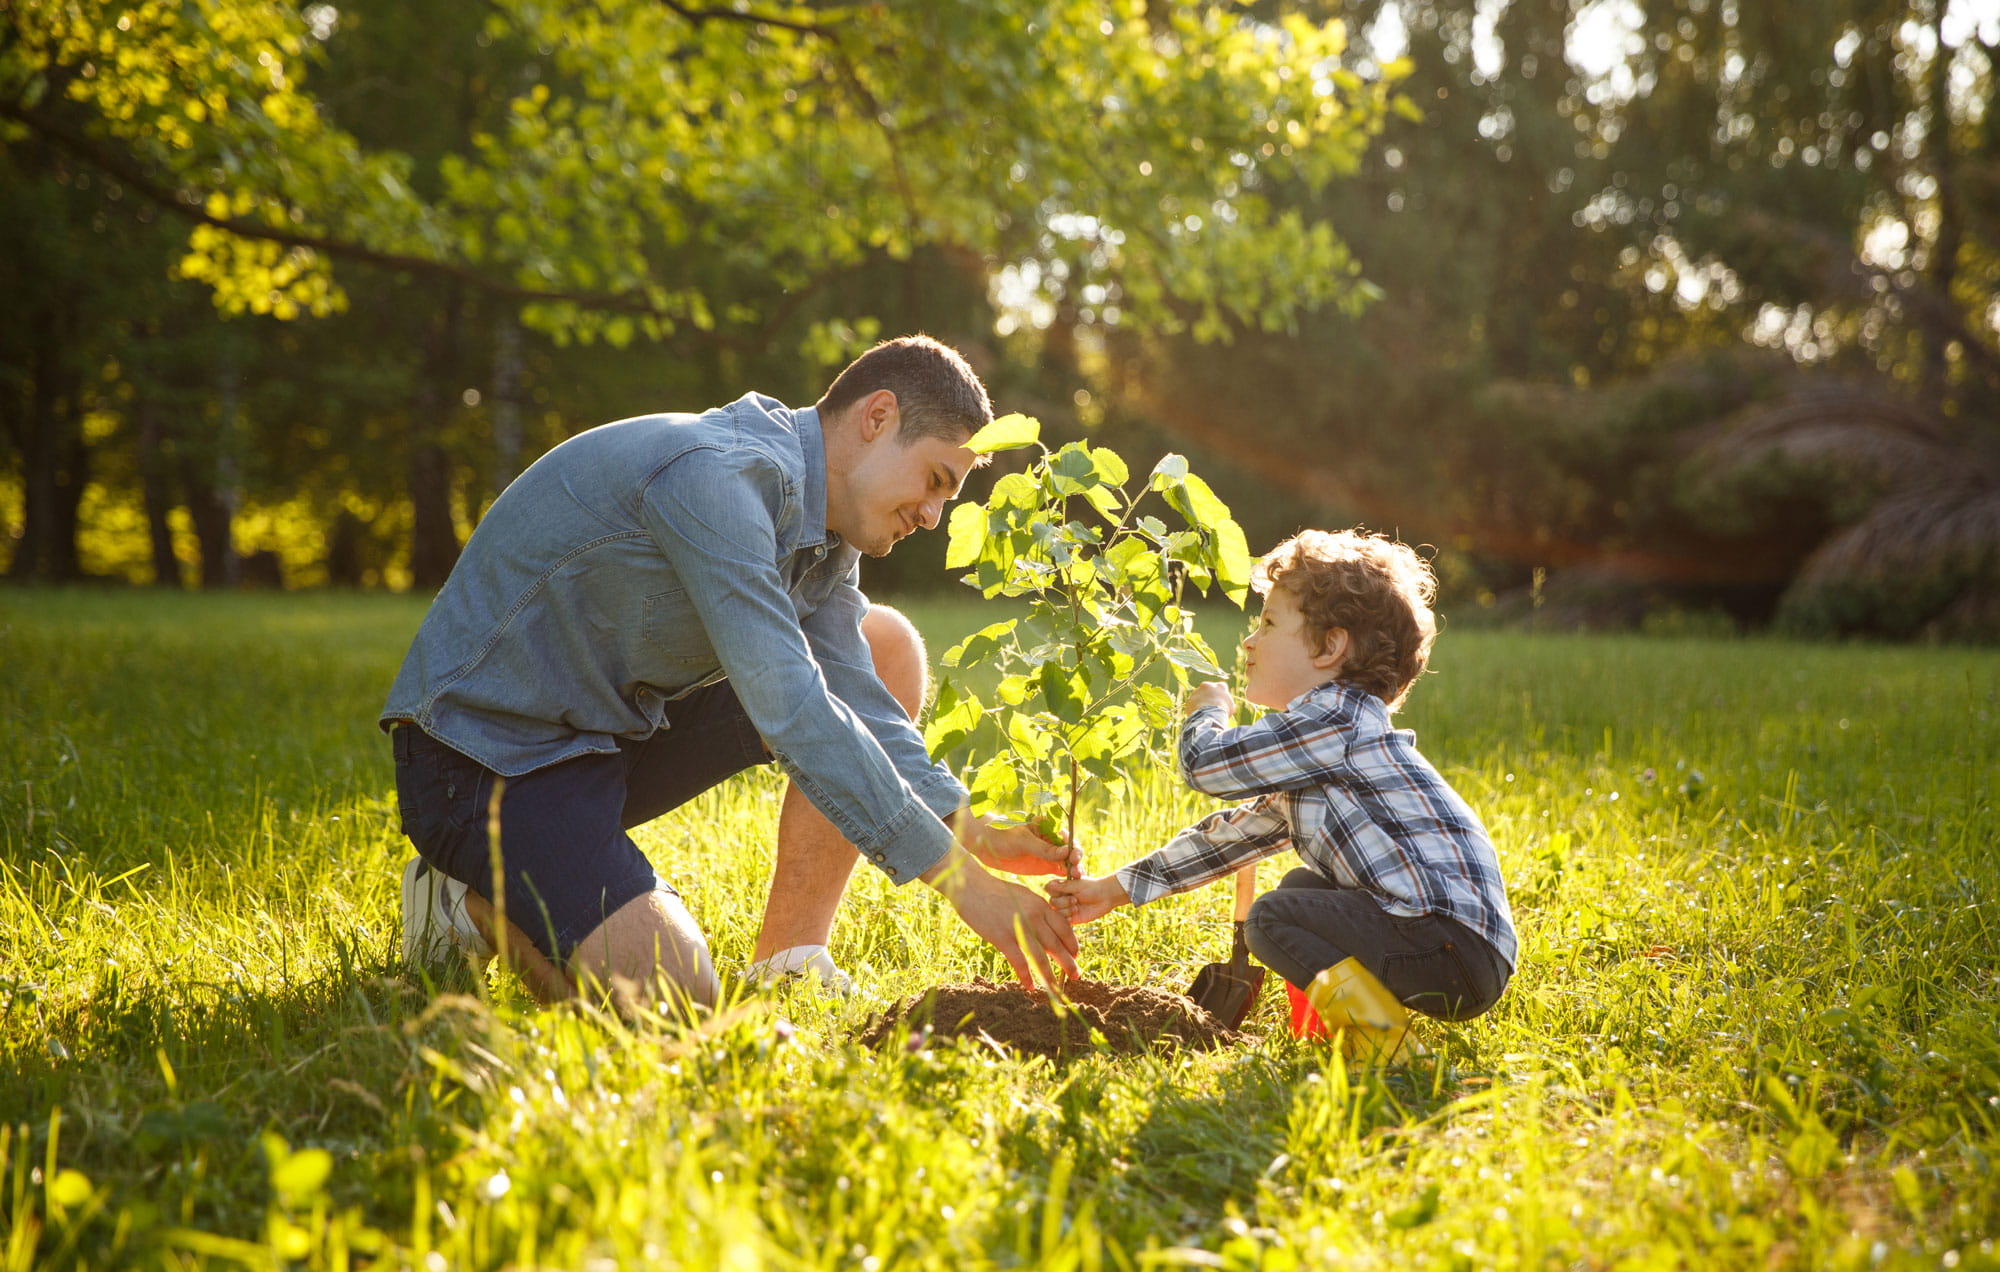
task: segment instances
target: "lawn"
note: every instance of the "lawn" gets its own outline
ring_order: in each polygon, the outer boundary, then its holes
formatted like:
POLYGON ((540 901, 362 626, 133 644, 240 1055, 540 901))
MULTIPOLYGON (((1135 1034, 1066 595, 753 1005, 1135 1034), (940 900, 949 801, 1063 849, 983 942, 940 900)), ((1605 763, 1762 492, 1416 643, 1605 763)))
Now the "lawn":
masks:
MULTIPOLYGON (((863 991, 851 1002, 798 993, 751 999, 695 1030, 583 1008, 533 1010, 510 978, 420 983, 394 957, 399 838, 388 750, 372 721, 422 604, 377 596, 196 596, 3 590, 0 609, 0 1267, 1043 1268, 2000 1267, 2000 812, 2000 652, 1693 639, 1590 638, 1450 630, 1402 718, 1490 824, 1510 883, 1524 950, 1512 988, 1488 1017, 1426 1034, 1435 1056, 1406 1068, 1348 1072, 1325 1047, 1289 1040, 1271 986, 1239 1050, 1024 1062, 971 1043, 869 1052, 848 1040, 876 1009, 928 985, 1004 971, 929 891, 858 876, 834 938, 863 991)), ((720 968, 740 968, 754 939, 780 786, 758 773, 651 825, 638 838, 708 930, 720 968)), ((1098 979, 1177 988, 1226 948, 1226 897, 1217 888, 1084 928, 1083 968, 1098 979)), ((1160 780, 1084 819, 1084 847, 1097 871, 1144 851, 1209 806, 1160 780)), ((909 604, 938 650, 986 617, 977 606, 909 604)))

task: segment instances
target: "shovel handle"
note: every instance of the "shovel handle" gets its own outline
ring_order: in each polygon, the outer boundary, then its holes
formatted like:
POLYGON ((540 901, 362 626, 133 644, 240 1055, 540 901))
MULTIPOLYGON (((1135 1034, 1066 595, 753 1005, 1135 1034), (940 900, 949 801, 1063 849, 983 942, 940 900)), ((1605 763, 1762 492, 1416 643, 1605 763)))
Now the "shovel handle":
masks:
POLYGON ((1240 924, 1246 921, 1256 892, 1256 880, 1257 864, 1253 862, 1239 868, 1234 877, 1234 922, 1240 924))

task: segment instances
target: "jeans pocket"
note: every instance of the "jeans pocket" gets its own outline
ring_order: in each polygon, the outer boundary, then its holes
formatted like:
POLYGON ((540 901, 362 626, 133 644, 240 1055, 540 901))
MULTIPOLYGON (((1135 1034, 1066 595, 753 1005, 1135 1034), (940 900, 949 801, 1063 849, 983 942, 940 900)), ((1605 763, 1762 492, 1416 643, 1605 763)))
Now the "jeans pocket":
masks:
POLYGON ((453 831, 462 833, 484 824, 489 812, 488 807, 494 775, 476 762, 451 751, 433 756, 434 770, 433 787, 446 820, 453 831))
POLYGON ((397 760, 398 809, 402 832, 428 857, 436 857, 484 819, 493 776, 475 761, 440 746, 397 760))

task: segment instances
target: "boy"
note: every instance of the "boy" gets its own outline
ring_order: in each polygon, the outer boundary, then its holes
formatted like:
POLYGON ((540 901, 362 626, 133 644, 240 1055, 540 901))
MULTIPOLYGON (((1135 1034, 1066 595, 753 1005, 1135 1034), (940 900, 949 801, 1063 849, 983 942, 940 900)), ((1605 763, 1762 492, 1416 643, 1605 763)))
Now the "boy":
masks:
POLYGON ((1260 621, 1244 640, 1247 700, 1272 712, 1246 727, 1228 727, 1236 705, 1224 685, 1207 682, 1190 693, 1178 748, 1183 775, 1196 791, 1246 802, 1203 819, 1156 851, 1108 876, 1054 881, 1046 888, 1072 923, 1089 922, 1128 902, 1138 905, 1204 885, 1291 846, 1305 862, 1251 906, 1245 932, 1251 951, 1301 992, 1342 963, 1310 997, 1330 1028, 1339 1026, 1327 985, 1377 982, 1407 1008, 1452 1021, 1480 1015, 1496 1002, 1512 973, 1518 945, 1494 849, 1478 818, 1416 749, 1412 732, 1390 728, 1390 716, 1424 668, 1436 628, 1430 605, 1437 584, 1427 564, 1407 546, 1373 534, 1308 530, 1279 545, 1256 566, 1252 586, 1266 599, 1260 621))

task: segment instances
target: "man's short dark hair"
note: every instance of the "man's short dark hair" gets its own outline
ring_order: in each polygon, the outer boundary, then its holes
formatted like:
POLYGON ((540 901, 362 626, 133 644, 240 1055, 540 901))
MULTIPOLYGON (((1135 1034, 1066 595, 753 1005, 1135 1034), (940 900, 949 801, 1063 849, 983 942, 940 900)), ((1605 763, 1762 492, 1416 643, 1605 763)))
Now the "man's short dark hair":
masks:
POLYGON ((959 442, 992 421, 992 407, 985 387, 959 352, 928 336, 912 335, 881 342, 850 363, 837 377, 817 406, 822 419, 836 414, 878 390, 887 389, 896 396, 901 423, 900 440, 906 445, 926 436, 959 442))

